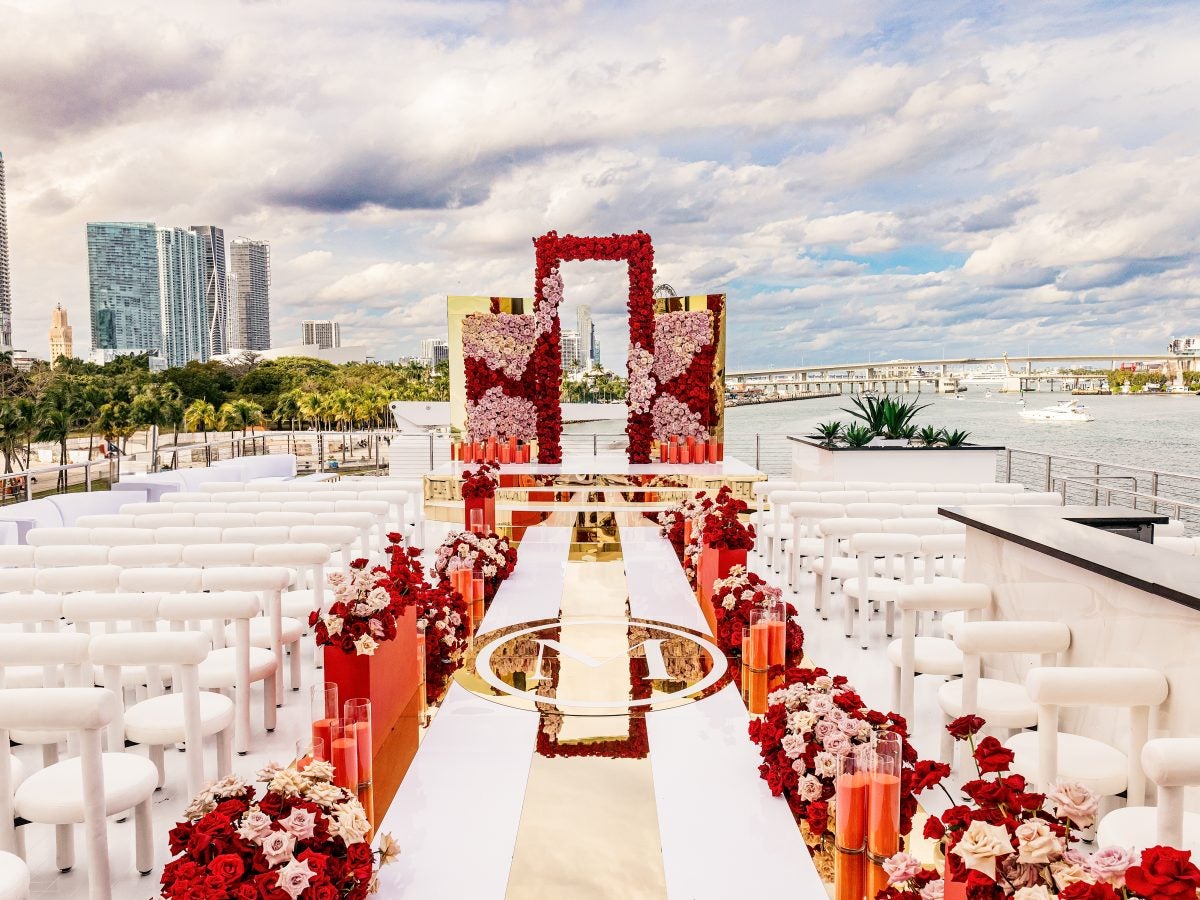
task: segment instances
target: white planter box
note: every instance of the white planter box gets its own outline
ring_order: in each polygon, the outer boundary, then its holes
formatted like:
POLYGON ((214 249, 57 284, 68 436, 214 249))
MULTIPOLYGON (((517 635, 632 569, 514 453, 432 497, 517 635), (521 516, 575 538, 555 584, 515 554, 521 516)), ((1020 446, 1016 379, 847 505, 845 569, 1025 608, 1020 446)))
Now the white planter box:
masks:
POLYGON ((914 448, 904 447, 826 448, 813 440, 792 436, 792 478, 799 482, 819 480, 826 481, 930 482, 935 483, 965 482, 990 483, 996 482, 997 454, 1003 447, 972 445, 960 448, 914 448))

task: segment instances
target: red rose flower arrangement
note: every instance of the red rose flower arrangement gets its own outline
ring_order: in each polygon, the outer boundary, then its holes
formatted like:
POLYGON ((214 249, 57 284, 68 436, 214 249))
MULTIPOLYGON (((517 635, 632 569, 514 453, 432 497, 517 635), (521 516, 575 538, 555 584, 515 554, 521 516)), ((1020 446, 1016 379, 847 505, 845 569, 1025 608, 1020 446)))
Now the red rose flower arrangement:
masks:
POLYGON ((425 649, 426 702, 429 706, 437 705, 448 686, 450 679, 462 663, 462 656, 470 641, 468 607, 461 594, 453 590, 448 581, 442 581, 435 585, 428 587, 417 595, 417 628, 423 637, 425 649))
MULTIPOLYGON (((1191 861, 1190 852, 1155 846, 1138 855, 1126 848, 1106 847, 1089 854, 1071 845, 1079 839, 1080 830, 1094 824, 1099 798, 1084 786, 1071 783, 1057 784, 1046 795, 1030 791, 1023 776, 1009 771, 1014 754, 993 737, 976 738, 985 721, 973 715, 953 721, 948 730, 956 740, 969 742, 977 777, 961 786, 966 802, 959 803, 946 791, 952 805, 940 816, 927 819, 925 837, 939 841, 946 858, 946 879, 964 884, 971 900, 1000 900, 1015 894, 1062 900, 1126 900, 1130 898, 1186 898, 1194 900, 1200 887, 1200 870, 1191 861)), ((919 900, 944 890, 944 881, 908 854, 899 853, 883 864, 889 875, 889 887, 877 895, 885 900, 919 900)), ((918 791, 941 783, 946 768, 915 785, 918 791)))
POLYGON ((747 512, 748 507, 745 502, 734 497, 729 486, 724 486, 718 492, 711 506, 703 511, 701 519, 700 535, 702 543, 709 547, 730 550, 753 550, 755 539, 755 531, 753 526, 743 524, 739 514, 747 512))
MULTIPOLYGON (((727 578, 715 581, 712 600, 717 626, 717 643, 728 656, 741 656, 742 629, 750 626, 750 615, 752 610, 765 608, 779 601, 782 591, 770 585, 759 576, 746 570, 743 566, 734 566, 727 578)), ((787 602, 786 643, 788 658, 797 662, 802 658, 804 637, 803 630, 794 620, 798 610, 787 602)), ((740 666, 733 665, 734 679, 740 683, 740 666)))
POLYGON ((764 761, 758 769, 774 795, 784 797, 797 820, 807 824, 810 842, 814 845, 821 843, 832 826, 830 802, 833 797, 838 755, 854 745, 871 743, 877 735, 892 731, 904 738, 901 792, 901 834, 910 832, 916 805, 914 791, 921 777, 930 778, 928 764, 918 764, 915 751, 907 739, 907 725, 902 716, 869 710, 844 676, 833 676, 821 668, 791 668, 785 673, 785 686, 770 694, 767 715, 750 721, 749 732, 764 761))
POLYGON ((399 851, 389 835, 382 835, 376 852, 366 840, 371 826, 357 797, 332 783, 333 769, 329 763, 316 760, 303 769, 268 766, 256 778, 267 786, 260 797, 257 787, 231 775, 208 786, 185 810, 185 820, 172 828, 169 838, 173 859, 164 867, 162 896, 174 900, 198 900, 202 898, 234 898, 238 900, 332 900, 336 898, 364 898, 375 889, 377 855, 381 866, 392 861, 399 851))
POLYGON ((484 499, 493 498, 499 485, 499 464, 493 463, 482 463, 473 471, 464 469, 461 489, 463 499, 484 499))
POLYGON ((517 548, 510 540, 495 533, 480 535, 467 531, 453 533, 439 546, 434 563, 433 571, 441 580, 447 580, 450 571, 463 566, 474 568, 477 562, 481 564, 484 581, 485 601, 490 604, 498 588, 511 574, 515 567, 517 559, 517 548))
POLYGON ((411 597, 426 587, 419 549, 403 547, 400 535, 392 534, 388 537, 393 543, 388 549, 392 564, 387 568, 378 566, 367 572, 365 559, 352 561, 349 577, 337 571, 329 575, 328 580, 334 591, 334 600, 326 614, 314 610, 309 617, 309 625, 313 628, 317 646, 337 645, 345 652, 360 655, 373 655, 380 642, 394 640, 397 632, 397 620, 411 601, 411 597))

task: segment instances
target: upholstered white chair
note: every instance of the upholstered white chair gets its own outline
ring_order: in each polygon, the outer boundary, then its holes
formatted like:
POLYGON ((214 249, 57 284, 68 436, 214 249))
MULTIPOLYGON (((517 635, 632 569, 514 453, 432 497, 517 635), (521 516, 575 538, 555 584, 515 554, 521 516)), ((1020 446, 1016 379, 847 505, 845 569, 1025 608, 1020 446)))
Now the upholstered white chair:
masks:
POLYGON ((824 549, 824 539, 818 529, 818 523, 823 520, 845 516, 845 507, 840 504, 813 502, 794 502, 789 504, 788 515, 792 524, 792 532, 785 548, 785 562, 786 582, 796 593, 799 588, 799 575, 800 559, 811 559, 821 555, 824 549))
POLYGON ((334 553, 339 553, 342 568, 347 568, 351 560, 352 550, 358 538, 359 531, 351 526, 333 525, 302 524, 289 527, 289 541, 297 543, 323 543, 334 553))
POLYGON ((921 556, 917 568, 917 578, 926 582, 961 580, 962 572, 966 554, 966 540, 964 534, 937 534, 921 536, 921 556))
POLYGON ((889 533, 900 533, 920 536, 945 534, 949 531, 949 527, 955 524, 952 520, 936 516, 928 517, 902 517, 898 519, 883 520, 881 531, 889 533))
POLYGON ((1098 824, 1095 843, 1097 847, 1120 846, 1141 850, 1157 845, 1191 851, 1193 859, 1200 858, 1200 814, 1184 811, 1184 788, 1200 786, 1200 738, 1162 738, 1147 741, 1141 752, 1142 767, 1147 776, 1157 787, 1157 807, 1129 806, 1109 812, 1098 824))
POLYGON ((858 518, 875 518, 883 520, 902 518, 902 505, 898 503, 866 501, 845 504, 845 513, 847 517, 858 518))
POLYGON ((872 491, 868 492, 868 502, 891 503, 903 505, 916 503, 917 492, 914 490, 896 490, 886 490, 872 491))
POLYGON ((1014 505, 1015 501, 1015 494, 1004 492, 981 491, 970 497, 968 505, 973 506, 1001 506, 1014 505))
POLYGON ((855 503, 864 503, 869 502, 869 494, 866 490, 862 490, 840 489, 842 490, 827 490, 819 492, 819 502, 840 503, 844 505, 855 503))
POLYGON ((912 491, 916 493, 932 491, 937 487, 932 482, 914 482, 895 482, 890 485, 888 489, 897 490, 912 491))
MULTIPOLYGON (((9 754, 9 732, 15 730, 53 730, 75 733, 79 754, 32 773, 13 791, 8 783, 7 759, 0 763, 0 850, 15 850, 14 822, 18 817, 29 823, 62 826, 85 823, 88 864, 89 897, 98 900, 112 898, 106 818, 133 809, 135 826, 135 861, 138 871, 148 875, 155 863, 151 805, 157 782, 157 771, 150 761, 119 748, 102 753, 101 734, 118 714, 119 701, 115 693, 102 688, 15 688, 4 692, 4 702, 0 704, 0 756, 9 754)), ((60 868, 69 869, 74 859, 60 859, 60 868)))
POLYGON ((763 541, 762 532, 763 527, 773 520, 773 514, 768 508, 768 496, 772 491, 793 490, 798 489, 796 482, 789 480, 769 480, 754 482, 751 489, 755 499, 755 509, 751 517, 751 523, 756 527, 755 552, 762 554, 763 541))
POLYGON ((1161 536, 1156 532, 1154 536, 1154 546, 1190 556, 1200 555, 1200 546, 1194 538, 1182 536, 1161 536))
POLYGON ((314 519, 314 524, 321 525, 346 525, 357 528, 360 534, 359 541, 359 547, 362 556, 369 556, 371 552, 371 533, 375 523, 375 518, 372 514, 359 512, 342 512, 331 512, 317 513, 314 519))
POLYGON ((960 491, 956 492, 952 491, 937 490, 928 492, 917 492, 917 503, 931 505, 936 507, 959 506, 967 505, 969 501, 969 494, 960 491))
POLYGON ((232 513, 253 513, 279 511, 282 505, 279 501, 270 501, 256 500, 254 501, 242 501, 229 503, 225 511, 232 513))
POLYGON ((118 586, 121 591, 136 593, 148 593, 155 592, 164 593, 195 592, 203 589, 203 570, 193 567, 160 568, 156 567, 123 568, 118 575, 118 586))
POLYGON ((888 645, 888 657, 892 667, 892 708, 898 710, 909 722, 914 721, 913 697, 916 674, 928 674, 951 677, 963 672, 963 653, 950 638, 918 635, 919 618, 922 612, 937 613, 960 610, 973 619, 987 611, 991 603, 991 588, 985 584, 969 583, 917 583, 901 586, 896 593, 895 605, 900 614, 900 637, 888 645))
POLYGON ((24 861, 18 856, 9 852, 0 851, 0 900, 27 900, 30 896, 30 872, 24 861))
POLYGON ((210 513, 215 513, 220 514, 229 511, 227 502, 210 500, 208 501, 195 501, 177 502, 173 511, 191 513, 195 515, 210 513))
POLYGON ((183 548, 181 559, 182 564, 189 567, 204 568, 216 566, 244 566, 253 565, 256 545, 249 543, 222 543, 218 544, 202 544, 183 548))
MULTIPOLYGON (((963 677, 959 680, 950 680, 939 688, 938 700, 943 716, 943 725, 964 715, 977 715, 985 719, 990 729, 1005 731, 1034 727, 1037 723, 1038 712, 1022 681, 1010 681, 982 676, 982 657, 986 654, 993 658, 1006 654, 1021 675, 1033 665, 1027 661, 1036 658, 1036 665, 1053 666, 1070 647, 1072 637, 1070 629, 1065 623, 1032 621, 965 621, 965 617, 954 628, 953 639, 962 656, 963 677)), ((942 759, 953 763, 953 740, 943 728, 941 751, 942 759)))
POLYGON ((109 727, 109 744, 115 747, 126 741, 147 746, 150 758, 158 771, 158 786, 166 783, 164 746, 186 742, 187 792, 188 797, 197 795, 205 782, 203 753, 205 737, 217 736, 217 778, 223 777, 231 772, 234 705, 231 699, 219 693, 199 690, 197 670, 209 654, 210 641, 207 635, 197 631, 133 633, 104 635, 93 637, 89 651, 94 670, 100 668, 102 686, 114 688, 122 683, 122 669, 135 665, 140 670, 171 669, 173 676, 173 692, 164 694, 161 682, 152 678, 148 697, 121 709, 109 727))
POLYGON ((768 498, 771 505, 770 520, 757 531, 766 543, 766 563, 779 572, 782 568, 782 537, 792 531, 788 511, 790 504, 798 502, 815 501, 819 498, 816 492, 794 489, 772 491, 768 498))
POLYGON ((163 594, 158 609, 158 617, 177 627, 205 630, 214 646, 198 667, 198 684, 202 690, 233 691, 234 713, 234 747, 240 756, 248 752, 250 741, 250 690, 254 682, 263 681, 263 727, 268 733, 274 731, 277 722, 276 691, 277 668, 274 654, 267 648, 252 647, 250 643, 250 622, 261 612, 261 600, 257 593, 245 591, 216 591, 203 593, 163 594), (234 639, 228 640, 227 623, 232 625, 234 639))
POLYGON ((820 521, 817 526, 823 540, 822 555, 809 560, 809 569, 814 574, 815 595, 814 600, 815 610, 825 618, 824 603, 833 593, 833 582, 858 576, 858 562, 848 554, 850 537, 859 533, 878 532, 881 528, 881 519, 872 519, 839 517, 820 521))
POLYGON ((35 547, 27 545, 13 544, 11 545, 0 545, 0 567, 32 567, 35 563, 35 547))
POLYGON ((127 503, 120 506, 117 512, 126 515, 143 515, 173 512, 176 504, 168 499, 160 501, 127 503))
POLYGON ((842 581, 842 591, 845 598, 844 623, 847 638, 853 634, 853 611, 857 608, 860 645, 865 650, 869 644, 869 622, 872 603, 878 603, 884 607, 886 623, 885 629, 889 638, 894 632, 894 602, 901 586, 913 582, 915 565, 920 552, 920 539, 913 535, 878 532, 855 533, 849 538, 850 551, 856 563, 856 574, 842 581), (882 575, 874 575, 877 559, 883 563, 882 575))
POLYGON ((1033 492, 1029 491, 1015 495, 1014 505, 1023 506, 1062 506, 1064 503, 1062 495, 1055 492, 1033 492))
POLYGON ((282 596, 282 612, 285 617, 293 617, 306 626, 311 611, 323 609, 325 604, 326 574, 325 569, 331 557, 330 548, 323 543, 290 543, 264 546, 253 548, 253 562, 257 565, 286 567, 296 572, 296 577, 282 596))
POLYGON ((255 525, 255 514, 247 513, 211 512, 207 513, 195 513, 193 524, 197 527, 209 528, 214 527, 222 529, 241 527, 249 527, 255 525))
POLYGON ((215 527, 186 526, 179 528, 163 528, 155 531, 155 542, 170 544, 180 544, 190 548, 199 545, 219 544, 222 540, 222 529, 215 527))
POLYGON ((118 528, 135 527, 135 517, 131 515, 113 514, 90 514, 77 517, 75 521, 75 527, 94 529, 101 528, 118 528))
POLYGON ((228 527, 224 529, 222 536, 223 543, 229 543, 252 544, 258 546, 265 546, 286 543, 289 539, 289 529, 285 526, 250 526, 248 527, 228 527))
POLYGON ((1131 806, 1141 806, 1145 798, 1145 775, 1141 766, 1141 751, 1148 738, 1150 710, 1167 700, 1169 688, 1165 676, 1157 670, 1148 668, 1084 667, 1047 667, 1032 669, 1026 677, 1026 689, 1038 708, 1038 730, 1014 735, 1004 743, 1014 754, 1012 768, 1045 790, 1060 780, 1082 783, 1103 797, 1125 793, 1131 806), (1129 713, 1128 753, 1089 737, 1059 731, 1059 710, 1064 707, 1097 707, 1125 708, 1129 713))
MULTIPOLYGON (((144 631, 152 630, 156 618, 159 599, 156 594, 140 593, 89 592, 70 593, 62 598, 63 617, 73 624, 77 632, 91 636, 102 634, 144 631)), ((129 666, 120 671, 124 687, 134 689, 143 698, 154 683, 170 678, 170 673, 151 672, 142 667, 129 666)), ((87 683, 94 683, 95 677, 89 661, 85 667, 85 677, 92 680, 87 683)), ((175 571, 155 569, 145 571, 175 571)))
POLYGON ((336 502, 331 500, 325 501, 293 500, 290 499, 283 502, 280 511, 289 512, 332 513, 336 511, 336 502))
POLYGON ((842 483, 842 488, 846 490, 863 491, 871 491, 884 490, 889 488, 890 484, 886 482, 874 480, 847 480, 842 483))
POLYGON ((1181 537, 1186 535, 1186 526, 1183 521, 1176 519, 1171 519, 1167 523, 1153 526, 1153 536, 1156 543, 1160 537, 1181 537))
POLYGON ((90 591, 113 591, 117 589, 121 568, 114 565, 105 564, 43 569, 36 570, 36 590, 46 593, 61 594, 90 591))
POLYGON ((80 527, 38 527, 30 530, 26 536, 27 544, 34 547, 56 544, 84 544, 91 543, 91 537, 92 529, 80 527))
POLYGON ((335 501, 336 513, 359 513, 368 514, 374 518, 375 549, 382 551, 386 545, 385 535, 388 530, 388 518, 391 506, 385 501, 379 500, 344 499, 335 501))
POLYGON ((125 528, 90 528, 90 543, 94 545, 112 547, 116 546, 149 545, 156 543, 156 535, 169 529, 150 529, 131 527, 125 528))
POLYGON ((286 512, 279 511, 277 512, 263 512, 255 515, 253 524, 257 527, 291 527, 297 525, 311 525, 315 523, 316 517, 315 513, 290 511, 286 512))
POLYGON ((242 481, 227 481, 223 482, 213 481, 200 485, 200 490, 212 494, 224 494, 245 492, 246 486, 242 481))
POLYGON ((911 519, 919 519, 938 518, 938 506, 935 504, 919 503, 902 504, 902 514, 904 518, 911 519))
MULTIPOLYGON (((57 632, 62 611, 62 601, 59 596, 28 592, 12 592, 0 594, 0 623, 20 626, 21 631, 13 631, 0 634, 15 639, 22 639, 44 632, 57 632)), ((6 687, 28 687, 53 686, 53 682, 46 679, 46 670, 40 665, 14 665, 7 667, 2 685, 6 687)))
POLYGON ((364 489, 359 491, 359 500, 381 500, 389 504, 389 510, 386 523, 388 529, 403 534, 406 538, 412 536, 413 527, 408 520, 408 507, 414 500, 408 490, 392 489, 370 490, 364 489))
POLYGON ((152 545, 136 545, 120 546, 108 548, 108 563, 126 568, 131 567, 150 567, 177 566, 181 563, 184 545, 157 543, 152 545))
POLYGON ((109 548, 88 544, 82 545, 53 545, 37 547, 34 554, 34 566, 40 569, 76 566, 99 566, 108 564, 109 548))
MULTIPOLYGON (((277 673, 282 672, 285 647, 290 648, 291 656, 289 679, 292 690, 297 691, 301 688, 302 672, 300 653, 300 641, 308 624, 282 614, 282 593, 290 582, 291 574, 287 568, 271 566, 253 566, 249 567, 212 567, 203 570, 203 589, 211 591, 254 591, 263 598, 262 608, 266 614, 250 621, 250 642, 252 647, 269 648, 275 656, 277 673)), ((276 677, 276 705, 283 705, 282 678, 276 677)), ((228 630, 229 639, 235 638, 232 626, 228 630)))

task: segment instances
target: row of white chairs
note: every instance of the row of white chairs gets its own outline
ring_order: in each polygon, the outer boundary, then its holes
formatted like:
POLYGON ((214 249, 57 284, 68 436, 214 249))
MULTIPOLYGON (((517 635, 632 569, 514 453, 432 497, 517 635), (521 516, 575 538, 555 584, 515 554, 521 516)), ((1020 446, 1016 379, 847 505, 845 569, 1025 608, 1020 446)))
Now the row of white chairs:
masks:
POLYGON ((1169 526, 1154 526, 1154 545, 1162 547, 1184 555, 1193 556, 1200 556, 1200 538, 1196 538, 1162 531, 1169 526))
MULTIPOLYGON (((912 721, 915 675, 930 674, 947 678, 936 694, 944 724, 963 715, 979 715, 992 730, 1015 731, 1004 743, 1016 754, 1011 767, 1044 790, 1061 780, 1081 782, 1102 796, 1126 795, 1127 805, 1104 816, 1097 833, 1098 846, 1122 845, 1141 849, 1159 842, 1200 852, 1200 815, 1183 813, 1182 787, 1200 784, 1200 739, 1149 739, 1152 712, 1167 700, 1169 689, 1165 676, 1154 668, 1070 667, 1062 665, 1071 646, 1071 629, 1062 622, 985 621, 993 600, 1004 601, 1003 593, 1025 587, 962 583, 912 584, 899 588, 895 602, 901 616, 899 637, 889 645, 888 654, 893 667, 893 694, 896 708, 912 721), (1060 730, 1060 709, 1106 707, 1127 710, 1129 743, 1123 750, 1095 739, 1060 730), (946 637, 920 637, 918 621, 923 614, 942 614, 946 637), (983 675, 984 664, 995 668, 1004 657, 1024 679, 1013 682, 983 675), (1158 809, 1145 807, 1147 773, 1158 788, 1158 809)), ((943 729, 942 758, 951 763, 955 745, 943 729)))

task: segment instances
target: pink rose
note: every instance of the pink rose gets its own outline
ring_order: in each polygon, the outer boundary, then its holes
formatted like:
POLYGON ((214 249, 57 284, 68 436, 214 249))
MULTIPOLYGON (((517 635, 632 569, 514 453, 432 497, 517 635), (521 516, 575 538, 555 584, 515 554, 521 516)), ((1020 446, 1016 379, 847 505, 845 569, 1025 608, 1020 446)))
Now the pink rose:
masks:
POLYGON ((1046 794, 1047 801, 1054 807, 1056 817, 1069 819, 1078 828, 1086 828, 1094 823, 1099 801, 1099 797, 1084 785, 1077 783, 1061 783, 1054 786, 1046 794))
POLYGON ((1103 848, 1088 856, 1083 866, 1099 883, 1107 883, 1116 888, 1122 888, 1125 883, 1125 872, 1131 866, 1137 863, 1137 856, 1130 850, 1123 847, 1112 846, 1103 848))
POLYGON ((916 857, 904 852, 899 852, 882 863, 882 868, 888 876, 888 885, 892 886, 908 881, 916 877, 922 870, 922 865, 916 857))

